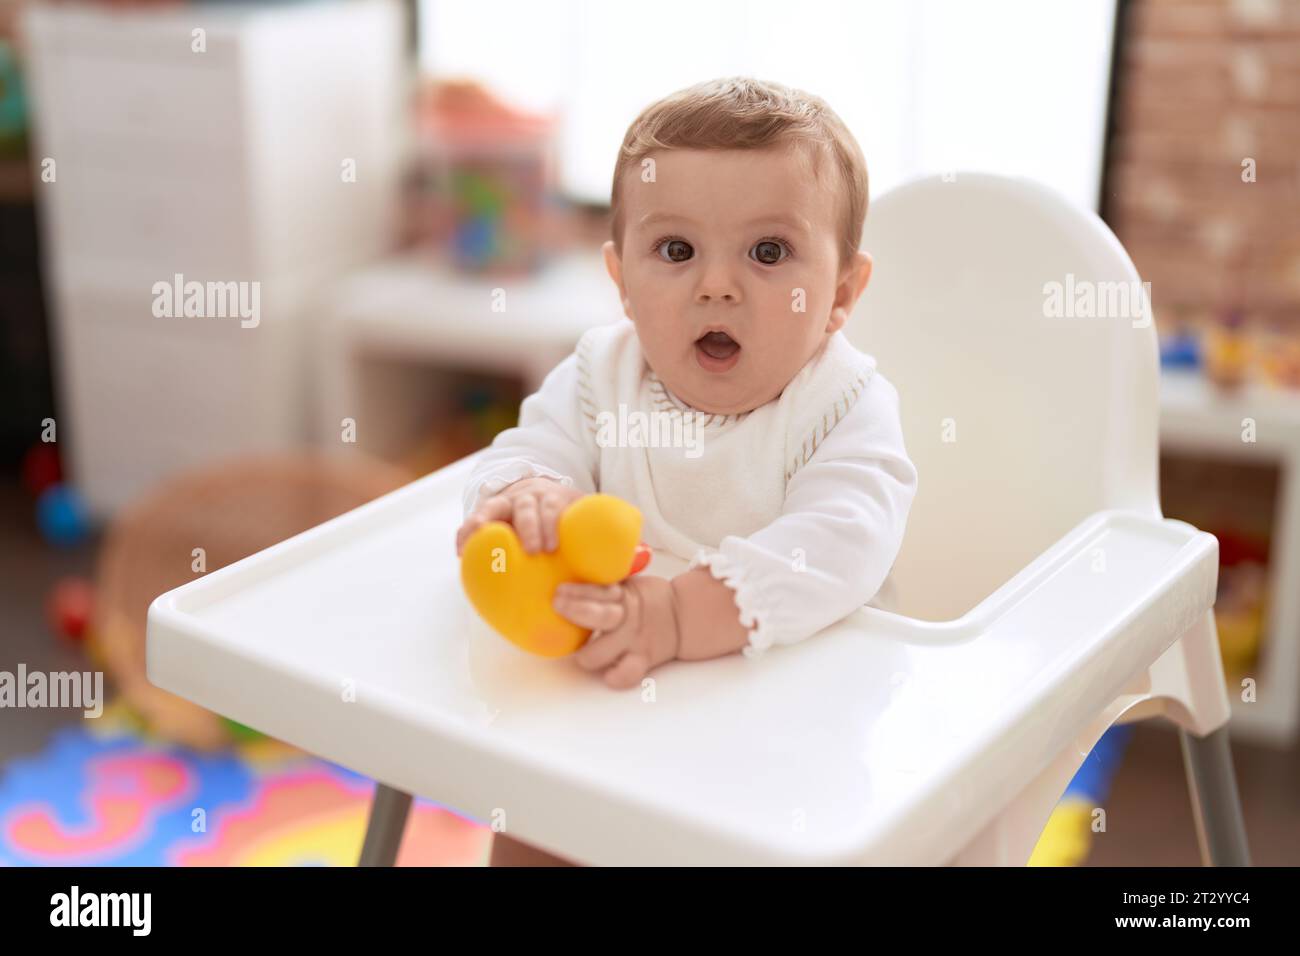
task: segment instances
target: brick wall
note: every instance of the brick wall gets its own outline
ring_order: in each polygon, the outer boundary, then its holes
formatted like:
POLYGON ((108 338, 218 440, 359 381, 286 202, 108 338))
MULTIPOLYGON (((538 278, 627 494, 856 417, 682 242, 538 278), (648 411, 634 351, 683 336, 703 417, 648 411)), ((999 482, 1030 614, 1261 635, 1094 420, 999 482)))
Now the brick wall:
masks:
POLYGON ((1153 307, 1162 330, 1182 321, 1200 327, 1230 311, 1241 311, 1249 328, 1300 337, 1300 0, 1132 0, 1127 12, 1120 67, 1115 131, 1109 169, 1107 215, 1145 280, 1152 282, 1153 307), (1254 159, 1254 182, 1242 166, 1254 159))

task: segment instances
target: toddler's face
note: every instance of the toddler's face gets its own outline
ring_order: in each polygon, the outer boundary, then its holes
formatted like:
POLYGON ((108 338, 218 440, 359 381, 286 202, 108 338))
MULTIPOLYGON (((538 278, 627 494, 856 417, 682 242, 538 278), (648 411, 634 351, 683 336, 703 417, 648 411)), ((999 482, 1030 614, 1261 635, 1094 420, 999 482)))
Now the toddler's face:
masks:
POLYGON ((870 276, 871 258, 860 251, 849 263, 839 263, 840 209, 834 174, 824 171, 820 183, 801 150, 783 146, 760 150, 662 150, 654 152, 653 182, 639 169, 631 169, 621 184, 624 228, 621 257, 609 241, 604 248, 607 269, 619 288, 626 315, 634 322, 646 361, 672 392, 695 409, 722 415, 746 412, 778 397, 792 378, 844 322, 870 276))

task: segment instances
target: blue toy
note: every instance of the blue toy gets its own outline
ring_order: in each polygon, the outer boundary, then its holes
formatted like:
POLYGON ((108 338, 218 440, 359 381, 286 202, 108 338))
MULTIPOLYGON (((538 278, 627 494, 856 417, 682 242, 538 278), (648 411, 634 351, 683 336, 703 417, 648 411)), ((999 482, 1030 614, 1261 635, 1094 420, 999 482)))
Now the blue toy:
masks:
POLYGON ((60 546, 71 546, 79 543, 87 537, 90 529, 89 513, 83 500, 74 488, 64 482, 50 486, 39 495, 36 505, 36 518, 38 527, 47 541, 60 546))

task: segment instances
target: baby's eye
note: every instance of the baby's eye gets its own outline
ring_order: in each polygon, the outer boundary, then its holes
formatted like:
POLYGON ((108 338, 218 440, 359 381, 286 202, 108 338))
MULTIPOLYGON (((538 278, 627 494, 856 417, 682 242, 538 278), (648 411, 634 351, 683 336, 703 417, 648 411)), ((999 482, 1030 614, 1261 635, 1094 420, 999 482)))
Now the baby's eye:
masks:
POLYGON ((765 239, 758 242, 750 249, 750 257, 763 264, 775 264, 789 256, 788 249, 783 241, 775 239, 765 239))
POLYGON ((657 247, 660 257, 671 262, 681 262, 689 260, 693 255, 693 248, 686 240, 674 239, 669 239, 660 242, 657 247))

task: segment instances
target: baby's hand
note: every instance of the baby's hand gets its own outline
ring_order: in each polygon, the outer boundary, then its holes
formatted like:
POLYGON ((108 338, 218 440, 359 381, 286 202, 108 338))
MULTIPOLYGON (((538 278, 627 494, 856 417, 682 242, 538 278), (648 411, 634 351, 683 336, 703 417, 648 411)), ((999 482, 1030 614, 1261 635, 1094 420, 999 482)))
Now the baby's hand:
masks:
POLYGON ((519 480, 505 487, 498 493, 480 501, 458 531, 456 539, 456 554, 461 556, 466 540, 483 524, 495 520, 506 521, 513 526, 526 553, 553 552, 558 548, 557 523, 559 515, 572 503, 585 495, 581 490, 566 486, 551 478, 538 476, 519 480))
POLYGON ((590 671, 602 671, 605 682, 612 688, 624 689, 636 686, 651 669, 676 658, 679 641, 673 591, 670 582, 663 578, 644 575, 606 586, 575 583, 560 584, 552 605, 557 613, 576 624, 594 630, 592 635, 575 656, 579 666, 590 671))

